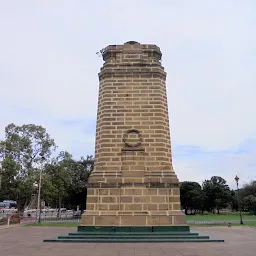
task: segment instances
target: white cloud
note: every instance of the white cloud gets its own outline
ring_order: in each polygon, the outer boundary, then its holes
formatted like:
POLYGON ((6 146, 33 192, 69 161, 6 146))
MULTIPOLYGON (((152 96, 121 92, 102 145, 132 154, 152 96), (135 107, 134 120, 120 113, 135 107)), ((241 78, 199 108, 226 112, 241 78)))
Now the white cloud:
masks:
POLYGON ((171 123, 172 145, 196 145, 206 152, 220 152, 216 161, 211 161, 206 157, 194 160, 192 152, 189 158, 175 158, 175 169, 181 177, 195 173, 205 178, 207 168, 213 172, 219 171, 232 176, 238 160, 244 172, 248 172, 248 177, 253 177, 253 167, 247 167, 248 158, 244 155, 237 157, 235 161, 227 160, 226 150, 231 150, 248 138, 255 138, 256 130, 256 122, 254 122, 256 69, 256 50, 255 19, 256 1, 213 1, 209 0, 181 1, 164 1, 158 2, 150 0, 144 1, 57 1, 48 0, 39 2, 28 0, 21 1, 1 1, 0 5, 0 72, 1 114, 0 123, 2 136, 5 125, 10 122, 19 123, 35 122, 46 126, 62 149, 69 150, 76 155, 83 155, 93 152, 94 131, 86 135, 83 131, 87 121, 96 117, 98 82, 98 72, 103 62, 96 55, 97 51, 109 44, 120 44, 133 39, 142 43, 153 43, 159 45, 163 53, 163 64, 168 74, 167 85, 171 123), (79 124, 72 126, 63 125, 60 120, 84 120, 79 124))
MULTIPOLYGON (((236 185, 234 179, 237 174, 240 179, 239 184, 242 185, 253 179, 256 180, 255 170, 256 166, 255 155, 256 150, 255 148, 250 152, 241 152, 237 153, 231 152, 224 152, 204 153, 194 154, 183 156, 184 157, 175 156, 173 162, 175 171, 181 181, 191 180, 199 182, 201 184, 205 179, 209 179, 213 176, 220 176, 224 178, 227 182, 231 188, 235 189, 236 185)), ((256 144, 254 140, 254 145, 256 144)))

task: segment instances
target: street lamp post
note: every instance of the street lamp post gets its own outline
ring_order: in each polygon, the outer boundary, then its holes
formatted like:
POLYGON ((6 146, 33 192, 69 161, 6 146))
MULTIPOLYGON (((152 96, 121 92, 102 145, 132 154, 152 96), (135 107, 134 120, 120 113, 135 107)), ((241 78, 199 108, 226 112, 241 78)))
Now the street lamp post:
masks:
MULTIPOLYGON (((1 163, 1 172, 3 169, 3 162, 5 159, 5 151, 6 147, 4 144, 3 151, 3 155, 1 163)), ((0 171, 0 188, 1 190, 2 182, 2 174, 0 171)))
MULTIPOLYGON (((37 207, 38 211, 38 223, 41 223, 41 193, 42 177, 42 166, 40 166, 39 178, 38 193, 38 203, 37 207)), ((41 162, 42 162, 46 159, 45 158, 43 155, 41 158, 41 162)))
POLYGON ((240 215, 240 224, 243 225, 244 224, 242 219, 241 206, 240 202, 239 189, 238 183, 239 179, 240 178, 236 175, 235 179, 237 186, 237 192, 238 204, 240 215))

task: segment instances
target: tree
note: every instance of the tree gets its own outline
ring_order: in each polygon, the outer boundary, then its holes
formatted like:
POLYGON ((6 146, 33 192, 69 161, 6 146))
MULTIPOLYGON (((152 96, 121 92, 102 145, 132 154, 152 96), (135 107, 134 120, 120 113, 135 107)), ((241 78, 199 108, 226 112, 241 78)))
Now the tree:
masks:
POLYGON ((50 136, 42 126, 31 124, 19 126, 12 123, 5 128, 5 140, 0 141, 0 156, 2 159, 1 175, 2 179, 1 199, 12 199, 17 201, 18 210, 22 212, 31 199, 33 193, 35 193, 36 183, 38 184, 39 176, 39 170, 41 167, 42 155, 46 161, 50 158, 52 151, 54 151, 56 147, 54 140, 50 138, 50 136))
POLYGON ((242 208, 245 210, 247 210, 255 214, 256 214, 256 207, 255 203, 256 195, 256 181, 252 181, 244 185, 242 189, 240 189, 239 194, 240 195, 242 208))
POLYGON ((237 211, 239 210, 238 201, 238 199, 237 192, 233 190, 232 189, 230 194, 231 196, 230 201, 230 205, 233 212, 234 210, 237 211))
POLYGON ((200 184, 199 184, 196 182, 195 182, 186 181, 181 183, 180 191, 181 195, 181 204, 183 208, 184 210, 185 208, 185 214, 187 215, 189 209, 192 213, 193 209, 195 211, 201 209, 202 201, 201 202, 202 198, 201 192, 202 193, 200 184))
POLYGON ((249 195, 245 197, 244 200, 244 206, 248 212, 249 211, 251 213, 256 215, 256 197, 253 195, 249 195))
POLYGON ((75 208, 78 206, 82 209, 86 209, 86 205, 87 189, 86 184, 87 186, 89 176, 91 173, 93 169, 94 165, 94 160, 92 156, 87 156, 86 158, 80 157, 82 158, 78 161, 74 161, 73 166, 72 172, 71 173, 72 183, 68 193, 68 197, 66 201, 66 202, 71 208, 75 208))
POLYGON ((87 156, 87 159, 82 158, 78 161, 75 161, 72 157, 72 155, 67 152, 61 151, 57 158, 53 159, 51 163, 47 164, 45 167, 45 171, 43 187, 43 197, 47 204, 59 208, 59 216, 62 205, 64 205, 69 208, 76 208, 77 204, 81 208, 85 209, 87 192, 86 185, 88 181, 88 178, 92 170, 94 162, 92 156, 87 156))
POLYGON ((216 208, 218 215, 221 208, 226 208, 230 202, 231 196, 229 186, 227 185, 225 180, 221 177, 217 176, 213 176, 210 180, 205 180, 203 183, 202 187, 205 194, 207 198, 207 203, 206 208, 215 212, 216 208))
POLYGON ((55 205, 58 206, 58 215, 59 217, 62 206, 63 199, 67 196, 68 192, 68 188, 70 187, 71 181, 71 175, 72 167, 71 167, 73 163, 72 155, 65 151, 61 151, 57 157, 57 158, 53 159, 51 163, 46 165, 45 168, 45 174, 44 179, 45 181, 43 185, 43 193, 42 193, 46 201, 50 202, 51 203, 55 202, 55 205))
POLYGON ((19 187, 19 181, 16 179, 15 178, 16 174, 19 170, 19 165, 15 163, 11 157, 7 156, 2 162, 1 171, 0 169, 1 181, 0 197, 0 201, 1 201, 8 198, 16 198, 16 193, 19 192, 18 185, 19 187))
POLYGON ((252 181, 244 185, 240 192, 242 197, 249 196, 247 195, 252 195, 256 196, 256 180, 254 181, 252 181))

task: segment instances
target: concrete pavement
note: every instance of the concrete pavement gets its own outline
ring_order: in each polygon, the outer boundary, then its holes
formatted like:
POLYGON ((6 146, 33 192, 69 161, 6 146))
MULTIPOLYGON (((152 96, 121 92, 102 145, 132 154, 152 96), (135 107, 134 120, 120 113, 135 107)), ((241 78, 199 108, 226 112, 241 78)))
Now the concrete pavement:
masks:
POLYGON ((156 243, 152 244, 144 243, 134 244, 130 243, 116 244, 93 244, 81 244, 43 243, 43 239, 50 238, 63 234, 63 235, 77 230, 75 228, 53 227, 33 227, 23 226, 19 227, 0 230, 0 256, 26 256, 30 255, 41 256, 59 255, 64 256, 80 255, 101 256, 157 256, 207 256, 215 256, 219 255, 228 256, 252 256, 256 255, 256 229, 254 228, 235 226, 230 228, 226 227, 207 227, 193 228, 192 231, 196 231, 216 237, 225 239, 225 243, 198 243, 194 244, 182 243, 156 243))

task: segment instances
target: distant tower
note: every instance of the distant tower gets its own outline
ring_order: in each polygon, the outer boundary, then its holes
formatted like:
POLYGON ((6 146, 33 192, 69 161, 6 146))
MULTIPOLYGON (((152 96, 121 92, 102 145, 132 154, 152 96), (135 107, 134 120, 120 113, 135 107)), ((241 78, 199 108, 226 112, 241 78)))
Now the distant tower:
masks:
POLYGON ((99 74, 100 85, 99 90, 94 171, 90 175, 87 202, 87 211, 82 215, 81 226, 160 226, 185 225, 185 217, 180 208, 180 197, 179 182, 173 170, 172 161, 168 111, 165 80, 166 74, 160 62, 162 53, 157 45, 146 45, 131 41, 121 45, 111 45, 105 48, 102 54, 105 62, 99 74))

